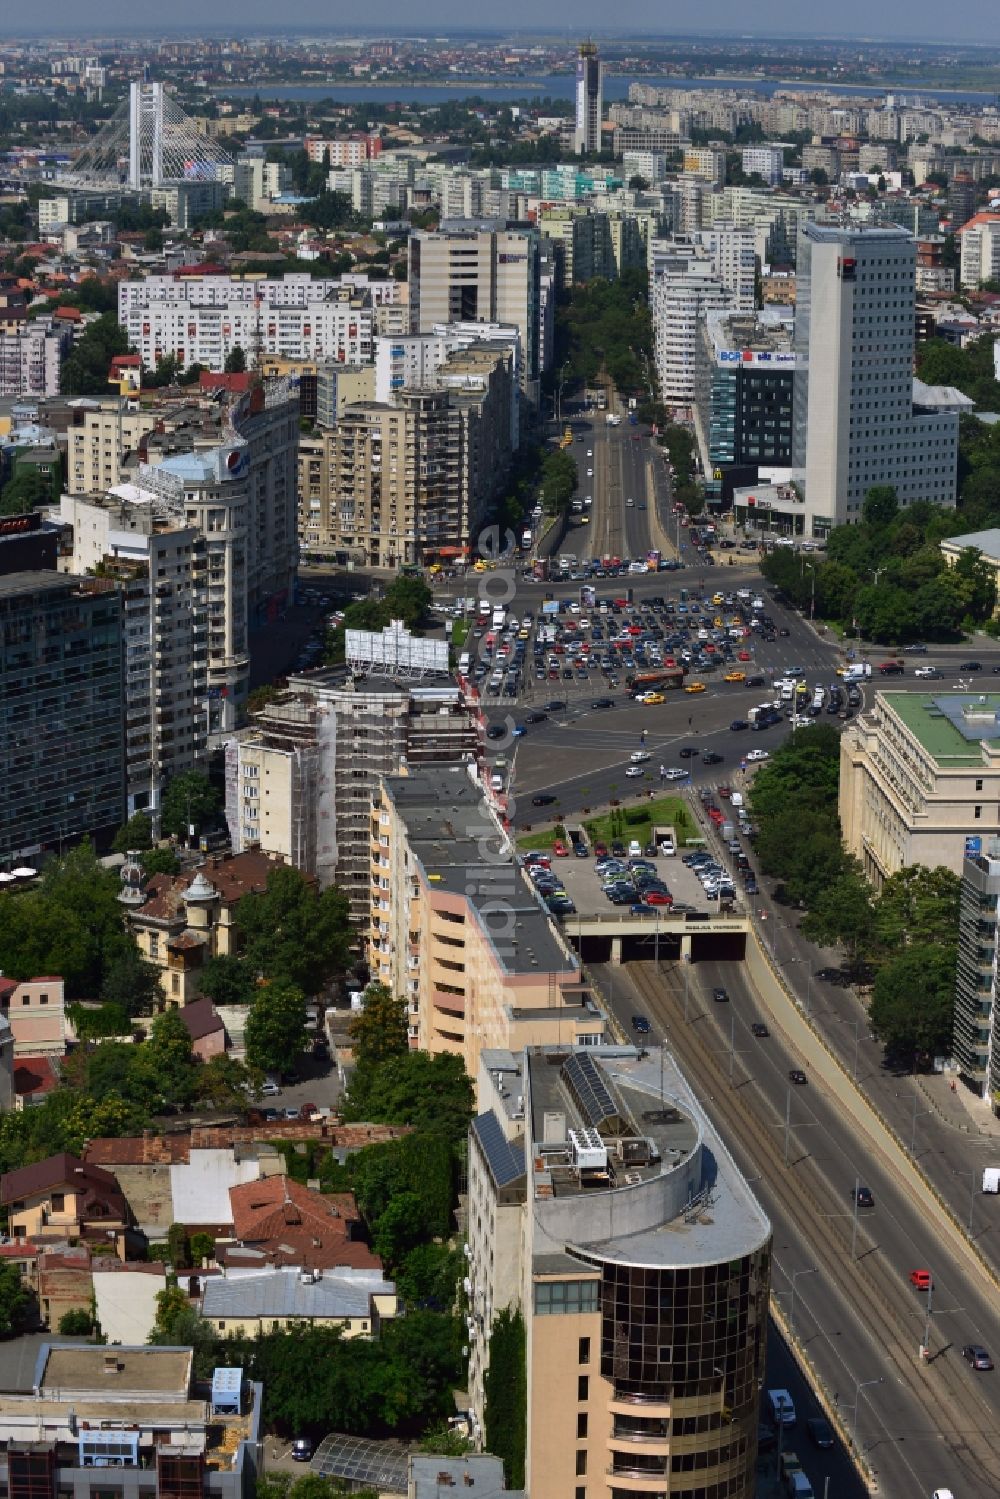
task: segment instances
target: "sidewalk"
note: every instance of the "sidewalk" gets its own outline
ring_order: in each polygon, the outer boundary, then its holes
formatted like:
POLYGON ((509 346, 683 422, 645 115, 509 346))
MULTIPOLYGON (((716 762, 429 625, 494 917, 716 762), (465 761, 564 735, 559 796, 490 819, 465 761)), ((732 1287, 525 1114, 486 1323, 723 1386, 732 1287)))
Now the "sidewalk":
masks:
POLYGON ((951 1127, 965 1133, 988 1137, 1000 1138, 1000 1121, 994 1115, 987 1101, 975 1096, 958 1080, 948 1073, 917 1076, 917 1085, 938 1116, 951 1127))

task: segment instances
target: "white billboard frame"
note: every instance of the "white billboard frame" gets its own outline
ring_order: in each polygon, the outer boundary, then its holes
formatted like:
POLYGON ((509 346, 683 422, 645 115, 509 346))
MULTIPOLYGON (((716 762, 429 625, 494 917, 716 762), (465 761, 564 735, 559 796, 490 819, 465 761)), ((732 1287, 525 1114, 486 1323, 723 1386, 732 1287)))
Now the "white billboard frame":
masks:
POLYGON ((374 669, 389 675, 414 678, 449 673, 449 644, 447 640, 436 640, 414 636, 401 620, 393 620, 381 631, 349 630, 345 631, 345 659, 350 670, 359 674, 368 673, 374 669))

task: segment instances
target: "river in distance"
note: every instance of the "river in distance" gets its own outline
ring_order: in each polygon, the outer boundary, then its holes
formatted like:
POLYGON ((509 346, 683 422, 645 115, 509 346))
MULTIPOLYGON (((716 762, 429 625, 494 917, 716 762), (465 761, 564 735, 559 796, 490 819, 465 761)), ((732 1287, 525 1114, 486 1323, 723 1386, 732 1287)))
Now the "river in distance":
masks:
MULTIPOLYGON (((221 97, 259 97, 266 101, 307 102, 331 98, 344 103, 391 103, 433 105, 479 95, 488 100, 509 101, 537 98, 573 99, 576 79, 570 72, 507 81, 495 85, 491 79, 457 79, 447 84, 341 83, 299 85, 282 83, 215 89, 221 97)), ((632 82, 663 88, 732 90, 772 97, 778 90, 793 90, 849 96, 875 97, 890 92, 910 104, 918 100, 950 104, 990 105, 996 95, 987 92, 953 91, 926 88, 912 82, 844 85, 812 80, 786 81, 751 79, 655 77, 650 75, 605 74, 603 91, 606 103, 625 100, 632 82)))

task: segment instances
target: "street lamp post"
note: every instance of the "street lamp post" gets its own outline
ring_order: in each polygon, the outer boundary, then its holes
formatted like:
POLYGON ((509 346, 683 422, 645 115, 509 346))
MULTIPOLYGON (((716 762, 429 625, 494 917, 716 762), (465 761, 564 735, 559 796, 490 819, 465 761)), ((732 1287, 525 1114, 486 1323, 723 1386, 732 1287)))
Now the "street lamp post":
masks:
POLYGON ((791 1337, 794 1339, 794 1320, 796 1285, 797 1277, 813 1273, 817 1273, 816 1267, 810 1267, 805 1269, 801 1269, 792 1273, 791 1278, 791 1292, 789 1322, 789 1329, 791 1337))
POLYGON ((791 1087, 787 1085, 786 1092, 786 1105, 784 1129, 784 1164, 788 1166, 790 1131, 790 1115, 791 1087))
POLYGON ((860 1178, 856 1176, 853 1200, 853 1213, 852 1234, 851 1261, 853 1262, 856 1257, 856 1243, 858 1227, 859 1209, 859 1202, 860 1178))
POLYGON ((972 1237, 975 1200, 975 1187, 978 1173, 974 1168, 971 1172, 957 1171, 953 1173, 960 1177, 968 1174, 970 1178, 970 1204, 969 1208, 968 1233, 972 1237))
POLYGON ((731 1006, 730 1045, 730 1055, 729 1078, 731 1087, 734 1080, 735 1054, 735 1006, 731 1006))
POLYGON ((932 1313, 933 1281, 933 1275, 928 1271, 927 1297, 924 1322, 924 1328, 920 1352, 925 1360, 929 1355, 929 1346, 930 1325, 932 1313))
POLYGON ((866 1388, 882 1383, 882 1377, 866 1381, 855 1381, 855 1397, 852 1424, 851 1446, 853 1451, 857 1454, 857 1428, 860 1393, 866 1388))

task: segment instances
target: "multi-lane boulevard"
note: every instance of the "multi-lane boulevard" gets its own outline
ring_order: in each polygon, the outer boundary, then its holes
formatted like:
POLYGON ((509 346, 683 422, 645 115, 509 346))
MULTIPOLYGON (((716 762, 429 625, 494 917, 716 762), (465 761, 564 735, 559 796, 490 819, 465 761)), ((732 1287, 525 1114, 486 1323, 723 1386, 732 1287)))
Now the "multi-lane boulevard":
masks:
MULTIPOLYGON (((908 1499, 949 1484, 961 1499, 1000 1493, 1000 1458, 995 1443, 1000 1396, 994 1377, 975 1373, 960 1357, 963 1343, 996 1340, 996 1301, 991 1287, 956 1261, 911 1200, 906 1186, 845 1120, 837 1101, 815 1079, 801 1088, 789 1082, 789 1071, 806 1060, 791 1049, 738 964, 699 964, 687 990, 678 965, 645 963, 597 972, 619 1022, 627 1032, 634 1012, 646 1014, 654 1031, 646 1045, 663 1043, 675 1052, 772 1219, 774 1230, 773 1290, 792 1332, 817 1370, 830 1402, 885 1494, 908 1499), (934 1284, 929 1334, 926 1299, 908 1283, 910 1269, 931 1268, 934 1284), (858 1181, 872 1190, 875 1207, 854 1213, 851 1193, 858 1181), (722 985, 730 995, 726 1003, 713 1002, 712 991, 722 985), (772 1034, 760 1039, 750 1028, 763 1020, 772 1034), (927 1363, 918 1351, 927 1336, 932 1353, 927 1363)), ((823 1461, 814 1459, 816 1493, 822 1493, 823 1461)))

